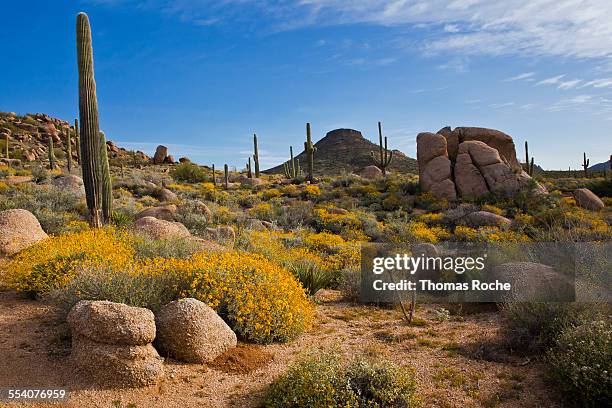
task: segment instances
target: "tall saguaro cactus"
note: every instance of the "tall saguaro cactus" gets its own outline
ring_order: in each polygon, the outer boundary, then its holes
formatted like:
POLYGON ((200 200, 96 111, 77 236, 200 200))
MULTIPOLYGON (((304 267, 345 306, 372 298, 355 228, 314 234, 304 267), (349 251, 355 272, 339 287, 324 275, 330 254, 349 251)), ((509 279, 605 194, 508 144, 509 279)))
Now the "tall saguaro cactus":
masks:
POLYGON ((226 164, 224 164, 224 188, 227 190, 229 187, 229 172, 228 165, 226 164))
POLYGON ((214 187, 216 187, 216 181, 215 166, 216 165, 212 164, 212 182, 214 187))
POLYGON ((379 142, 379 158, 377 161, 373 152, 371 152, 372 158, 377 166, 381 169, 383 176, 385 176, 387 167, 390 165, 393 157, 393 151, 389 151, 387 147, 387 137, 384 137, 384 146, 383 143, 382 129, 381 122, 378 122, 379 142))
POLYGON ((5 135, 5 158, 7 159, 11 158, 9 156, 9 137, 8 133, 6 134, 5 135))
POLYGON ((254 143, 254 152, 253 159, 254 163, 255 177, 258 178, 260 177, 260 167, 259 163, 258 144, 257 136, 255 133, 253 137, 254 143))
POLYGON ((251 158, 251 157, 248 158, 247 167, 247 176, 249 179, 253 177, 252 169, 251 158))
POLYGON ((72 169, 72 153, 71 140, 71 136, 70 127, 66 132, 66 145, 67 165, 68 173, 71 173, 72 169))
POLYGON ((77 161, 80 165, 81 161, 80 142, 79 128, 79 124, 78 119, 75 118, 74 123, 75 141, 75 145, 77 157, 77 161))
POLYGON ((525 162, 526 170, 529 176, 533 176, 534 163, 534 159, 533 157, 529 157, 528 143, 529 142, 525 141, 525 162))
POLYGON ((102 226, 104 220, 109 218, 111 209, 109 205, 112 198, 108 194, 108 186, 110 186, 110 176, 108 172, 108 161, 106 155, 106 147, 100 134, 96 85, 94 77, 93 55, 91 31, 88 16, 84 13, 79 13, 77 17, 76 31, 77 39, 77 53, 79 84, 79 107, 82 167, 83 179, 86 192, 86 199, 90 217, 90 224, 93 228, 102 226))
POLYGON ((48 154, 49 164, 50 170, 54 170, 56 166, 55 163, 54 145, 52 136, 49 136, 48 143, 48 154))
POLYGON ((311 183, 314 182, 314 152, 316 151, 316 147, 313 144, 311 138, 311 127, 310 123, 307 123, 306 126, 307 135, 307 139, 304 143, 305 152, 307 157, 308 167, 308 179, 311 183))
POLYGON ((586 154, 584 151, 583 156, 583 161, 582 166, 584 170, 584 177, 587 178, 588 178, 588 168, 590 163, 590 159, 587 159, 586 154))

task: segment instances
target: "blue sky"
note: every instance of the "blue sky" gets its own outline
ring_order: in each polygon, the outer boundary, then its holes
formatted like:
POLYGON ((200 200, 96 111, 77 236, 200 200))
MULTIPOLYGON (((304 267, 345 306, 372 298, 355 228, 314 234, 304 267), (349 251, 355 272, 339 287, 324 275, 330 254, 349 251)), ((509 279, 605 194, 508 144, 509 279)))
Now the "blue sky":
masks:
POLYGON ((264 168, 286 160, 289 145, 301 146, 305 136, 305 122, 311 121, 316 141, 335 127, 357 128, 374 141, 377 122, 381 120, 390 145, 414 157, 416 133, 437 130, 444 125, 496 127, 514 137, 519 157, 523 157, 523 142, 528 139, 531 153, 544 168, 578 168, 585 150, 593 163, 607 160, 612 150, 612 3, 608 0, 233 0, 59 0, 3 2, 2 51, 0 62, 0 111, 43 112, 71 121, 78 114, 75 42, 75 21, 78 11, 88 12, 92 26, 101 126, 109 138, 124 146, 152 153, 157 144, 167 144, 175 158, 184 154, 201 163, 243 165, 251 151, 252 133, 257 131, 264 168))

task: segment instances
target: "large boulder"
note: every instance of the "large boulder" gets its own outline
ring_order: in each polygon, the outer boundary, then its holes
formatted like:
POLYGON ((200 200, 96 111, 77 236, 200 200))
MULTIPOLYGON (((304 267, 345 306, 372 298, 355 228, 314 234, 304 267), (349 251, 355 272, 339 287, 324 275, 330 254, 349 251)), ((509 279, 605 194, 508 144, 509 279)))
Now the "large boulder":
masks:
POLYGON ((156 149, 155 153, 153 157, 153 164, 163 164, 166 159, 168 155, 168 150, 167 146, 159 145, 156 149))
POLYGON ((141 233, 148 236, 153 239, 183 238, 191 236, 189 230, 181 223, 162 220, 149 216, 146 216, 139 219, 133 224, 132 229, 135 233, 141 233))
POLYGON ((574 285, 572 279, 556 271, 550 266, 538 263, 528 262, 512 262, 495 266, 492 271, 491 276, 491 280, 498 280, 503 283, 511 283, 511 290, 508 294, 504 295, 504 301, 524 302, 553 301, 566 301, 573 298, 574 294, 574 285))
POLYGON ((209 239, 216 241, 221 242, 227 245, 232 246, 234 245, 236 238, 236 234, 234 230, 231 226, 221 226, 213 228, 210 227, 205 230, 207 235, 209 239))
POLYGON ((67 317, 67 321, 73 332, 99 343, 131 345, 145 345, 152 342, 156 334, 154 315, 149 309, 128 306, 124 304, 107 301, 80 301, 72 308, 67 317))
POLYGON ((157 197, 161 202, 176 201, 178 200, 178 196, 173 192, 167 188, 163 188, 157 193, 157 197))
POLYGON ((48 237, 41 227, 40 223, 32 213, 23 209, 13 209, 11 210, 0 211, 0 257, 12 255, 34 244, 39 241, 48 237))
POLYGON ((64 176, 56 178, 52 182, 53 185, 64 190, 67 190, 79 194, 85 194, 84 185, 83 179, 75 175, 67 175, 69 176, 64 176))
POLYGON ((177 206, 173 204, 169 204, 156 207, 147 208, 143 210, 136 214, 135 219, 139 219, 145 217, 153 217, 162 220, 170 221, 174 221, 178 210, 177 206))
POLYGON ((204 363, 212 361, 219 355, 236 346, 237 342, 237 337, 231 329, 217 314, 214 310, 199 300, 189 298, 172 302, 162 307, 156 315, 157 338, 155 344, 160 351, 179 360, 191 363, 204 363))
POLYGON ((578 188, 573 193, 574 198, 579 206, 589 210, 598 211, 604 209, 605 205, 601 199, 590 190, 585 188, 578 188))
POLYGON ((73 335, 71 359, 79 372, 102 386, 109 387, 142 387, 156 384, 164 375, 163 360, 151 344, 141 345, 116 345, 96 342, 80 335, 73 335))
POLYGON ((422 191, 431 193, 438 198, 450 200, 456 200, 455 184, 452 179, 452 171, 451 162, 448 157, 446 139, 441 135, 430 133, 421 133, 417 135, 417 158, 419 165, 419 178, 422 191))
POLYGON ((371 180, 377 179, 382 177, 382 171, 378 167, 374 165, 371 165, 366 167, 359 172, 359 175, 364 178, 371 180))

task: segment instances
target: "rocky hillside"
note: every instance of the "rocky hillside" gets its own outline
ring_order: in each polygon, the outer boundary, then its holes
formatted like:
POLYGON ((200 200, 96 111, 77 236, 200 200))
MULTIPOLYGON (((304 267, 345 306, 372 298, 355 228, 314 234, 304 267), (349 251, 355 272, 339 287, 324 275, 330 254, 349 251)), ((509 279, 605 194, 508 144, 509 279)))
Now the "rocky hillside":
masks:
MULTIPOLYGON (((66 157, 66 137, 67 131, 71 132, 72 155, 73 159, 77 159, 76 139, 74 137, 74 128, 68 122, 39 113, 20 116, 10 112, 0 112, 0 149, 2 160, 7 161, 4 156, 6 139, 8 134, 10 160, 17 160, 23 162, 48 162, 48 153, 49 139, 52 138, 55 156, 59 163, 64 162, 66 157)), ((147 162, 151 159, 142 152, 135 152, 135 154, 117 146, 111 141, 107 141, 107 149, 110 160, 119 159, 134 160, 139 163, 147 162)))
MULTIPOLYGON (((360 131, 349 129, 337 129, 330 132, 315 144, 317 150, 314 155, 315 175, 338 175, 344 172, 358 172, 368 166, 375 164, 371 156, 371 152, 378 154, 379 146, 364 138, 360 131)), ((388 167, 392 171, 407 173, 416 173, 418 169, 416 160, 407 156, 398 150, 394 150, 392 164, 388 167)), ((307 162, 305 153, 303 151, 295 157, 300 160, 300 167, 305 171, 307 162)), ((283 164, 264 171, 268 173, 283 173, 283 164)), ((303 150, 303 146, 294 146, 294 152, 303 150)))

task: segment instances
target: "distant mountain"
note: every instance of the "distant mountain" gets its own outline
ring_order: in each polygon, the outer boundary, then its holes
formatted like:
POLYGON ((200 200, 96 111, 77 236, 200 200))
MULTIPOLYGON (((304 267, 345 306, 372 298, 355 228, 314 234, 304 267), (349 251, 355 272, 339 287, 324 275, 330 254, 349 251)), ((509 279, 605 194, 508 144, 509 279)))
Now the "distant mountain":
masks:
POLYGON ((602 163, 593 164, 595 165, 589 167, 588 170, 593 171, 599 171, 610 170, 610 160, 607 161, 602 163))
MULTIPOLYGON (((338 175, 344 172, 357 172, 366 167, 375 164, 371 156, 372 151, 376 156, 379 151, 379 146, 364 138, 360 131, 350 129, 337 129, 330 132, 323 138, 314 144, 317 149, 314 155, 314 175, 338 175)), ((388 169, 392 171, 404 173, 418 173, 418 165, 416 160, 407 156, 399 150, 394 150, 392 162, 388 169)), ((295 157, 299 160, 302 171, 306 170, 307 162, 305 153, 302 146, 294 146, 294 152, 303 151, 295 157)), ((283 163, 277 166, 264 171, 266 173, 283 173, 283 163)), ((289 152, 287 152, 287 160, 289 160, 289 152)))

